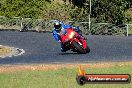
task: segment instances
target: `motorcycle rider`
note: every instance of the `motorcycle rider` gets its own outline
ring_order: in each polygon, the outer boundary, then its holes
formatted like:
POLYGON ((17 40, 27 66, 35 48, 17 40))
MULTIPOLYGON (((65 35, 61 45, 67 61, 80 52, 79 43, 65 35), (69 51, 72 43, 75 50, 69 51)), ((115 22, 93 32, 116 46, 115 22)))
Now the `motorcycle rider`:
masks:
POLYGON ((75 30, 79 35, 79 36, 83 38, 82 35, 82 33, 79 27, 80 26, 74 27, 73 27, 69 25, 63 23, 57 20, 54 22, 54 30, 52 32, 55 39, 55 40, 60 42, 61 44, 61 51, 63 52, 67 52, 65 51, 69 50, 69 47, 68 47, 62 44, 64 43, 61 43, 60 36, 61 35, 65 35, 66 33, 66 29, 69 28, 74 28, 75 30))

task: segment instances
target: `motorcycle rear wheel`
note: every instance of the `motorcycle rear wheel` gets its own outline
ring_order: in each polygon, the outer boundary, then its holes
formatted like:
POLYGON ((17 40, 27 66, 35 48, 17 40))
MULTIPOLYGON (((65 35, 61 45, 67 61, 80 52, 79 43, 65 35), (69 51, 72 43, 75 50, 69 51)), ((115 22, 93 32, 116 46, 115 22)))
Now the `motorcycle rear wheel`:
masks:
POLYGON ((90 49, 87 45, 86 52, 89 53, 90 51, 90 49))

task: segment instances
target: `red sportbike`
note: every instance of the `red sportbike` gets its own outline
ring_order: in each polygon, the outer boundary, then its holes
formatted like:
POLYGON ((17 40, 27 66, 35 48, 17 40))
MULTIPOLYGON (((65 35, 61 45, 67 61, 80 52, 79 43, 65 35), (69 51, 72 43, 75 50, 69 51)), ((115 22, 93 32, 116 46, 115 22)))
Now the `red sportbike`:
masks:
POLYGON ((82 36, 81 36, 76 32, 75 32, 73 28, 69 28, 65 30, 67 31, 65 35, 64 35, 59 36, 61 37, 61 41, 65 47, 66 46, 70 48, 69 49, 75 52, 81 53, 85 54, 90 52, 90 51, 89 47, 88 47, 86 42, 82 36))

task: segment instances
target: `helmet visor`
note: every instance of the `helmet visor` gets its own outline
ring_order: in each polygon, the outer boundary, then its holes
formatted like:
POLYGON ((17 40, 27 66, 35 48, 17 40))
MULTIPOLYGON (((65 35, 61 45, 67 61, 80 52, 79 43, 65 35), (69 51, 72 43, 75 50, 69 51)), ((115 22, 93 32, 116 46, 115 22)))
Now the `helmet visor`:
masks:
POLYGON ((62 25, 54 25, 55 29, 59 29, 61 26, 62 25))

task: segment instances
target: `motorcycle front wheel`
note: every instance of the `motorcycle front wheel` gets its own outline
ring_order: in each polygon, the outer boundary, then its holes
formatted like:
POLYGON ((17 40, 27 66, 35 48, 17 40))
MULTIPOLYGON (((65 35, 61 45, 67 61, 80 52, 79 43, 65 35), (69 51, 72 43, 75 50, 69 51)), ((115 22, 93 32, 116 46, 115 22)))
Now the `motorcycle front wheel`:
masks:
POLYGON ((87 50, 83 49, 83 47, 78 43, 74 41, 72 43, 75 48, 80 52, 78 53, 86 54, 87 52, 87 50))

